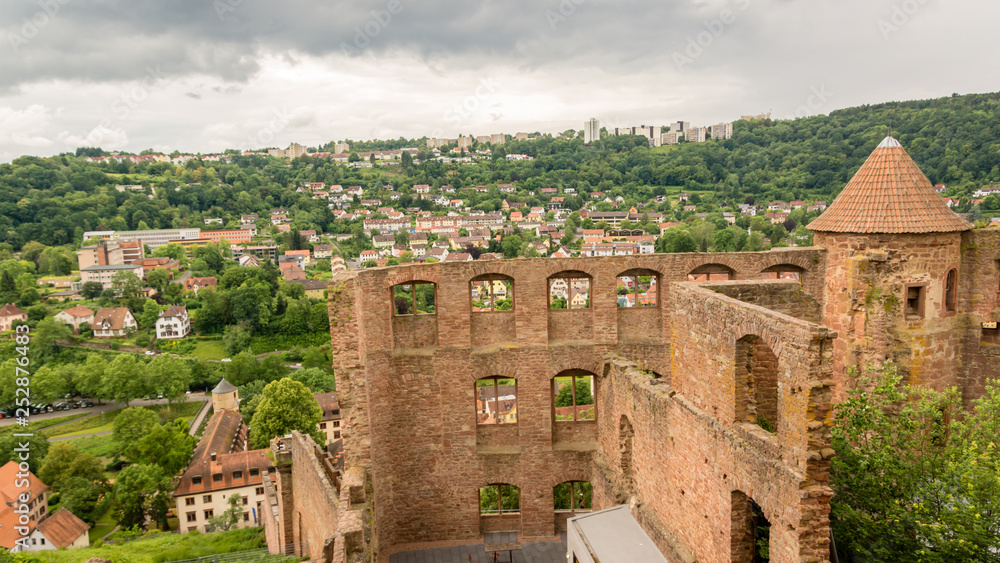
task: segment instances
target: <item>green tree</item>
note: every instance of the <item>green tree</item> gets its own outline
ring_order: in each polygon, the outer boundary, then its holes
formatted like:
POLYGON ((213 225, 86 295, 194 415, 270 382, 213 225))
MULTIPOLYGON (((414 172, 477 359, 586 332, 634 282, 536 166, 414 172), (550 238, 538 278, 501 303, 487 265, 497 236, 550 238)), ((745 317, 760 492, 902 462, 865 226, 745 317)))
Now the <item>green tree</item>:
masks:
POLYGON ((311 347, 304 353, 302 364, 303 368, 318 368, 327 371, 332 371, 332 367, 331 362, 326 352, 321 347, 311 347))
POLYGON ((253 449, 266 448, 272 438, 286 434, 293 430, 312 436, 316 443, 323 443, 324 439, 317 428, 322 416, 322 410, 311 391, 303 384, 287 378, 269 383, 264 389, 261 400, 251 421, 250 445, 253 449))
POLYGON ((146 276, 146 282, 148 285, 156 290, 157 294, 163 294, 167 286, 170 282, 170 274, 168 270, 160 268, 149 272, 146 276))
POLYGON ((53 316, 40 321, 32 332, 31 345, 31 350, 35 357, 36 361, 40 362, 52 358, 56 353, 57 349, 56 342, 69 341, 72 337, 72 329, 67 326, 55 320, 53 316))
POLYGON ((260 364, 255 356, 247 352, 242 352, 231 358, 231 361, 226 364, 225 373, 225 378, 236 386, 239 386, 259 378, 260 374, 260 364))
POLYGON ((161 354, 144 366, 144 384, 145 392, 152 395, 161 394, 171 402, 184 397, 191 384, 191 371, 186 360, 161 354))
POLYGON ((150 328, 154 327, 159 316, 162 311, 161 307, 153 299, 146 299, 142 311, 138 316, 137 322, 141 328, 150 328))
POLYGON ((36 474, 40 471, 41 464, 48 453, 50 445, 45 433, 35 431, 32 436, 24 437, 16 437, 11 433, 0 433, 0 467, 10 461, 21 462, 20 455, 24 452, 29 452, 27 461, 30 471, 36 474))
POLYGON ((242 495, 231 493, 227 502, 228 506, 222 513, 209 519, 209 523, 207 530, 213 532, 217 531, 222 532, 232 530, 242 519, 243 512, 242 495))
POLYGON ((197 439, 189 434, 189 424, 184 420, 179 418, 170 423, 153 425, 139 440, 132 451, 134 457, 129 460, 135 463, 157 465, 162 469, 165 475, 174 475, 186 467, 192 455, 197 439))
POLYGON ((151 410, 140 407, 123 409, 115 418, 113 423, 112 438, 119 456, 130 461, 136 461, 140 459, 140 445, 144 437, 150 434, 153 428, 158 425, 156 413, 151 410))
POLYGON ((231 356, 247 350, 250 346, 252 338, 252 333, 246 324, 242 323, 228 326, 224 329, 223 343, 226 350, 231 356))
POLYGON ((141 396, 145 393, 143 372, 145 367, 133 354, 119 354, 109 365, 102 380, 102 395, 117 402, 128 405, 130 401, 141 396))
POLYGON ((103 380, 108 369, 108 364, 100 354, 89 354, 86 360, 75 373, 72 381, 75 388, 84 396, 96 398, 109 398, 104 392, 103 380))
MULTIPOLYGON (((579 378, 576 382, 576 405, 588 405, 594 402, 589 383, 587 379, 583 378, 579 378)), ((555 406, 560 407, 573 406, 572 386, 567 384, 563 384, 559 388, 555 401, 555 406)), ((566 379, 566 383, 570 381, 566 379)))
POLYGON ((90 300, 94 300, 98 298, 104 290, 103 285, 99 282, 89 281, 83 283, 81 287, 81 296, 85 299, 90 300))
POLYGON ((831 506, 838 545, 850 552, 856 561, 996 561, 1000 548, 1000 432, 1000 386, 995 382, 988 385, 985 394, 961 417, 962 400, 955 388, 942 392, 902 385, 902 377, 889 361, 881 366, 871 366, 863 377, 852 370, 853 383, 845 401, 837 406, 832 442, 837 453, 832 462, 831 484, 836 494, 831 506))
POLYGON ((103 466, 99 460, 91 454, 79 451, 71 442, 65 441, 53 443, 38 472, 38 477, 56 493, 62 493, 66 491, 74 478, 80 478, 94 484, 106 485, 103 466))
POLYGON ((123 270, 114 274, 111 281, 111 289, 119 303, 126 303, 129 298, 141 296, 143 284, 141 280, 134 272, 123 270))
POLYGON ((125 468, 117 475, 113 490, 113 508, 117 516, 118 524, 124 528, 133 528, 146 529, 147 518, 166 524, 166 507, 170 506, 170 477, 165 475, 159 466, 153 465, 135 464, 125 468))
POLYGON ((515 258, 519 256, 524 242, 523 238, 519 235, 514 234, 503 237, 501 241, 501 247, 504 254, 505 258, 515 258))

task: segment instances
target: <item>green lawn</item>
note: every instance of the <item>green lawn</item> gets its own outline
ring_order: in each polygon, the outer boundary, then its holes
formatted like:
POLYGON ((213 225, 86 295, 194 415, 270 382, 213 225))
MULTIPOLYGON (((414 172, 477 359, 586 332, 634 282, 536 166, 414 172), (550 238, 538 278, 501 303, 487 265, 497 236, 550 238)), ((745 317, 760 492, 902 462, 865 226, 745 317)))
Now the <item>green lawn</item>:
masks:
MULTIPOLYGON (((14 432, 33 432, 42 431, 47 427, 57 424, 77 419, 88 415, 85 413, 78 413, 72 415, 31 422, 25 427, 18 426, 17 424, 10 424, 0 428, 0 435, 5 435, 14 432)), ((59 431, 62 427, 46 431, 46 432, 59 431)))
POLYGON ((103 435, 99 436, 92 436, 77 438, 68 441, 80 451, 88 453, 102 459, 106 463, 110 462, 115 454, 115 448, 112 435, 103 435))
POLYGON ((118 544, 107 544, 79 549, 35 552, 31 554, 32 558, 49 563, 82 563, 93 557, 105 558, 114 561, 127 561, 133 563, 159 563, 266 547, 261 528, 251 528, 210 534, 192 533, 183 534, 167 533, 151 533, 142 539, 118 544))
MULTIPOLYGON (((72 422, 53 430, 60 432, 51 437, 59 437, 76 436, 112 430, 114 420, 125 408, 119 408, 85 419, 72 422)), ((203 401, 190 401, 183 403, 178 403, 171 405, 157 405, 142 407, 158 413, 169 406, 173 414, 173 418, 182 418, 189 420, 194 417, 203 405, 203 401)))
POLYGON ((197 343, 190 355, 198 359, 217 360, 223 359, 229 356, 224 347, 222 341, 218 340, 202 340, 197 343))
POLYGON ((91 545, 98 540, 102 538, 113 530, 116 524, 110 508, 95 524, 88 532, 89 539, 91 545))

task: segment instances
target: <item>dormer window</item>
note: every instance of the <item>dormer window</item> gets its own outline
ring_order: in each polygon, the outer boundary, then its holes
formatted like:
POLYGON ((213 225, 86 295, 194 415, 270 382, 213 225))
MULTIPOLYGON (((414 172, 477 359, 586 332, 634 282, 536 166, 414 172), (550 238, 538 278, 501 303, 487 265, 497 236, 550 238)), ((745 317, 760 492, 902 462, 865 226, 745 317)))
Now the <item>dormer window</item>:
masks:
POLYGON ((220 473, 216 473, 214 474, 213 475, 213 482, 221 482, 223 479, 223 475, 220 473))
POLYGON ((196 476, 192 477, 192 484, 194 485, 198 485, 202 483, 202 477, 200 476, 196 476))

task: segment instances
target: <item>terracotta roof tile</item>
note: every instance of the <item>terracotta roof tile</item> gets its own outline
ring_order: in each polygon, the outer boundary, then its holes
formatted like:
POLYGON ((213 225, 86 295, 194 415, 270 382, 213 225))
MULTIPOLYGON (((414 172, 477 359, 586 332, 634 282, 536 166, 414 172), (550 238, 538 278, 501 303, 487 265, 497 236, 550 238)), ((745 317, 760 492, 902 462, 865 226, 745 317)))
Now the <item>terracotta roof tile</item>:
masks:
POLYGON ((974 227, 947 207, 930 182, 896 139, 888 135, 877 147, 826 211, 807 226, 810 230, 825 232, 866 233, 924 233, 968 231, 974 227))
POLYGON ((59 548, 64 548, 70 545, 89 530, 90 526, 84 522, 65 508, 61 508, 43 520, 38 524, 37 529, 48 538, 50 542, 54 544, 59 548))

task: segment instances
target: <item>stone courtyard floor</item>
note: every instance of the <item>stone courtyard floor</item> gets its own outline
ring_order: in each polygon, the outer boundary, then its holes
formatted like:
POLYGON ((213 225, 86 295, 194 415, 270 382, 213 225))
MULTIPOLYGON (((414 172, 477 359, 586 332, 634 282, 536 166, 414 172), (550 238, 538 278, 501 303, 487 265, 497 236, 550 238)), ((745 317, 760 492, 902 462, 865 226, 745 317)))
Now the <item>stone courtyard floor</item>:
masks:
MULTIPOLYGON (((476 544, 401 552, 391 555, 389 559, 389 563, 469 563, 470 559, 474 563, 493 563, 493 555, 485 553, 483 541, 476 544)), ((496 563, 566 563, 566 533, 561 533, 561 541, 543 542, 522 542, 522 551, 512 551, 513 562, 508 558, 508 552, 499 552, 496 563)), ((491 543, 508 543, 517 541, 515 532, 492 534, 491 543)))

